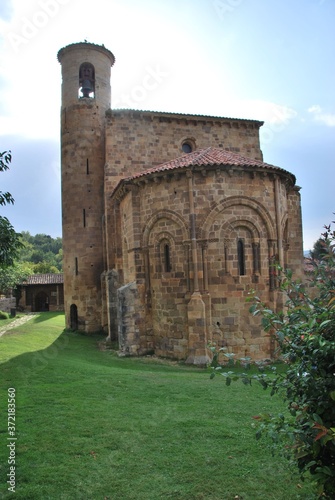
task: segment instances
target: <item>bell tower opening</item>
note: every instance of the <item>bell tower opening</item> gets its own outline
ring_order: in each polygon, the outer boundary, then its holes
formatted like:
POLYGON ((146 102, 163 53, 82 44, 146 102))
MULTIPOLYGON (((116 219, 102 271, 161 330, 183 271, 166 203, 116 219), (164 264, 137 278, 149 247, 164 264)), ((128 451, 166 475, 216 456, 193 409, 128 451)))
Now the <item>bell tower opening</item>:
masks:
POLYGON ((94 66, 90 63, 84 62, 86 63, 81 64, 79 71, 79 98, 95 98, 95 71, 94 66))

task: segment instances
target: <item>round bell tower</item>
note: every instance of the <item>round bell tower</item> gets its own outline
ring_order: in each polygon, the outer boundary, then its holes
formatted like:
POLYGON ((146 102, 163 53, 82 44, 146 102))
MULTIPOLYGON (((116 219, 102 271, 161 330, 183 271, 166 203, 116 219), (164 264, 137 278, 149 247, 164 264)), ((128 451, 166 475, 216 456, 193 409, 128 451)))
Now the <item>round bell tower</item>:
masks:
POLYGON ((103 46, 82 42, 66 46, 58 52, 58 59, 62 67, 61 139, 62 220, 63 242, 64 299, 66 327, 91 332, 101 330, 102 293, 101 286, 101 274, 104 270, 103 227, 104 203, 105 128, 105 113, 110 108, 111 92, 110 82, 111 70, 115 60, 114 55, 103 46))

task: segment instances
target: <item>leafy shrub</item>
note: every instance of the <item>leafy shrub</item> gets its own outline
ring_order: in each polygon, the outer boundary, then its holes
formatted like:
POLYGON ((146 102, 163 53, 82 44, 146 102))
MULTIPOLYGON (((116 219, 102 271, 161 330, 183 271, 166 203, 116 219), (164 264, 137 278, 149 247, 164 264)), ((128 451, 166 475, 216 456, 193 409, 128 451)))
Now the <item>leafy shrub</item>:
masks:
MULTIPOLYGON (((279 281, 278 287, 286 296, 285 310, 277 312, 271 311, 254 293, 250 299, 253 303, 250 309, 252 315, 262 315, 262 326, 275 337, 281 357, 287 365, 287 371, 268 377, 264 365, 260 365, 260 373, 253 375, 228 371, 219 361, 219 352, 215 351, 212 366, 213 370, 211 377, 218 373, 224 375, 227 385, 240 378, 244 384, 251 384, 252 380, 257 380, 265 389, 271 388, 271 395, 278 394, 282 395, 287 405, 288 415, 261 414, 254 418, 258 421, 257 439, 264 433, 270 436, 276 448, 282 450, 298 467, 302 474, 309 472, 317 484, 318 494, 330 499, 335 498, 335 232, 329 224, 322 235, 323 252, 322 260, 314 261, 314 273, 309 283, 294 282, 291 271, 278 268, 279 281)), ((236 365, 232 354, 224 354, 229 365, 236 365)), ((244 358, 238 362, 245 369, 251 363, 249 359, 244 358)))
POLYGON ((9 319, 9 314, 3 311, 0 311, 0 320, 4 320, 9 319))

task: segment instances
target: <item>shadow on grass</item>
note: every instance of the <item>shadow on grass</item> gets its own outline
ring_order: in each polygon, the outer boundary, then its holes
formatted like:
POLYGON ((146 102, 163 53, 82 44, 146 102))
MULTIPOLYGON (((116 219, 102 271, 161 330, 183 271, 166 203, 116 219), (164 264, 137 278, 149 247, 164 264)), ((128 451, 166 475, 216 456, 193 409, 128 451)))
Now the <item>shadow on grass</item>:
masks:
POLYGON ((64 315, 64 312, 56 311, 58 312, 52 311, 48 311, 46 312, 42 312, 36 313, 36 315, 34 318, 34 323, 38 323, 49 320, 58 316, 63 315, 64 315))
POLYGON ((32 380, 49 379, 52 371, 51 379, 58 376, 65 377, 74 370, 85 374, 89 365, 98 370, 106 370, 110 377, 113 371, 147 372, 156 373, 170 373, 174 371, 187 373, 194 372, 201 372, 206 373, 205 369, 186 364, 182 362, 175 362, 170 360, 157 358, 151 356, 145 357, 119 357, 116 350, 103 350, 100 346, 101 340, 105 338, 105 334, 98 334, 90 335, 75 331, 64 329, 53 342, 43 348, 19 354, 1 364, 1 370, 5 376, 3 382, 12 385, 16 381, 20 384, 31 384, 32 380))

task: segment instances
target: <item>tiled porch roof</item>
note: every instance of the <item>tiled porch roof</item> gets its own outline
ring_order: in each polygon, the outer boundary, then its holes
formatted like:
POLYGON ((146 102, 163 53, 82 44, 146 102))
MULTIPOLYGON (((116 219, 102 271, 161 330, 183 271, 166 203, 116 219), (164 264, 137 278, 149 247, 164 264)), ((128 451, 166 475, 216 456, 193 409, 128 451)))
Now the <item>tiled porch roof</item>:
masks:
POLYGON ((29 276, 23 283, 25 285, 36 285, 57 284, 63 284, 63 273, 48 273, 46 274, 34 274, 29 276))

